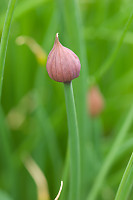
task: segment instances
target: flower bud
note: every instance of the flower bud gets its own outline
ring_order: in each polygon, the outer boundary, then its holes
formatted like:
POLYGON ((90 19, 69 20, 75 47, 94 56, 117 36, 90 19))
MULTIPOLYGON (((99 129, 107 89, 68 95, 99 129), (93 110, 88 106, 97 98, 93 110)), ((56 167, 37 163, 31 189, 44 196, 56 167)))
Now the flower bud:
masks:
POLYGON ((46 67, 49 75, 51 79, 52 79, 58 82, 70 82, 74 79, 78 77, 80 72, 81 66, 80 61, 76 54, 72 51, 69 49, 63 46, 59 41, 58 37, 58 33, 57 32, 55 40, 54 45, 48 56, 46 67))
POLYGON ((100 114, 104 108, 104 99, 98 87, 94 86, 89 90, 89 91, 87 95, 87 101, 89 112, 92 117, 94 117, 100 114))

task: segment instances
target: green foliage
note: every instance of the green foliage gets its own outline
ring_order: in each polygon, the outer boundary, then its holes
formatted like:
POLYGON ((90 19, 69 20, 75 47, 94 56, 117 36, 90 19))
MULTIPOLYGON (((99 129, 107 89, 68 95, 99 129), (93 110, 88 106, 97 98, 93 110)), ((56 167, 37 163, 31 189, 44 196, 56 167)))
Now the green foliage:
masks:
MULTIPOLYGON (((132 152, 133 144, 133 110, 132 106, 133 98, 133 33, 133 18, 132 11, 133 5, 132 0, 112 0, 108 1, 104 0, 79 0, 79 2, 74 0, 59 0, 55 1, 49 0, 18 0, 15 7, 15 0, 0 0, 0 35, 1 39, 0 50, 0 94, 2 88, 2 94, 0 112, 0 200, 11 200, 3 191, 10 195, 12 200, 36 200, 39 190, 39 186, 35 184, 35 179, 32 173, 25 165, 26 155, 30 155, 42 171, 47 181, 50 197, 50 199, 54 199, 59 189, 61 180, 64 180, 64 184, 60 199, 65 200, 69 198, 71 175, 71 170, 70 165, 72 158, 72 154, 68 147, 68 131, 64 89, 63 84, 55 82, 49 78, 46 69, 46 62, 43 63, 39 60, 37 52, 33 53, 27 44, 21 45, 17 42, 18 36, 27 36, 36 41, 43 49, 47 56, 53 45, 55 36, 58 31, 61 43, 65 46, 73 50, 79 57, 81 61, 81 69, 80 77, 73 81, 74 94, 79 132, 81 166, 81 179, 80 194, 80 199, 87 200, 110 200, 115 199, 116 193, 121 195, 126 199, 122 192, 126 195, 130 190, 129 199, 131 199, 133 194, 132 188, 132 156, 128 164, 129 158, 132 152), (105 101, 105 107, 102 113, 95 118, 90 116, 86 103, 86 95, 90 87, 94 83, 98 85, 105 101), (12 25, 10 29, 11 22, 12 18, 12 25), (14 5, 15 10, 13 15, 14 5)), ((74 177, 76 182, 73 187, 78 186, 77 177, 74 177)), ((75 132, 73 117, 71 125, 75 132)), ((73 106, 68 108, 73 111, 73 106)), ((77 146, 76 139, 74 145, 77 146)), ((68 115, 69 119, 73 116, 68 115)))

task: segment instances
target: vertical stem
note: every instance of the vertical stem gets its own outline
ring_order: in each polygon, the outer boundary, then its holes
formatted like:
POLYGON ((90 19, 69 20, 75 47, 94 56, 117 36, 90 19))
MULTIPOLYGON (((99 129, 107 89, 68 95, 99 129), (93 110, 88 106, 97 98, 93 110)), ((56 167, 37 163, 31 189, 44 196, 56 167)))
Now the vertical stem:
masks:
POLYGON ((81 186, 82 196, 83 200, 85 198, 86 188, 87 179, 89 179, 90 173, 85 171, 86 169, 86 162, 88 158, 86 154, 85 155, 86 138, 90 130, 90 124, 89 126, 90 120, 89 121, 88 118, 86 110, 86 99, 87 87, 88 69, 89 71, 86 50, 86 45, 84 39, 83 32, 83 28, 81 12, 80 11, 79 0, 62 0, 64 3, 64 16, 66 28, 67 36, 70 40, 70 46, 75 53, 79 56, 81 63, 81 68, 80 75, 77 81, 75 78, 73 86, 75 94, 75 99, 77 115, 77 119, 79 128, 80 150, 81 169, 81 186))
POLYGON ((69 135, 70 160, 70 174, 71 178, 70 187, 70 200, 78 200, 81 198, 79 197, 80 191, 80 160, 79 141, 79 134, 78 129, 76 112, 74 98, 73 92, 72 83, 65 83, 64 86, 65 94, 66 106, 68 123, 69 135))
POLYGON ((10 31, 10 28, 13 14, 16 1, 17 0, 9 0, 9 4, 8 7, 5 21, 3 30, 2 35, 1 41, 0 52, 0 98, 1 100, 2 87, 4 72, 5 61, 7 48, 9 35, 10 31))

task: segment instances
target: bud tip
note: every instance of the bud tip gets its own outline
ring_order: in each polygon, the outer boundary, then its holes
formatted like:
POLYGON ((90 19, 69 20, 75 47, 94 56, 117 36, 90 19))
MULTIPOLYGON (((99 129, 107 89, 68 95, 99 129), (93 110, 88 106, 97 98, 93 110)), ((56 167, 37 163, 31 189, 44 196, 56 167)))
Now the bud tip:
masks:
POLYGON ((59 34, 60 33, 56 33, 55 42, 56 44, 59 43, 59 36, 58 38, 59 34))

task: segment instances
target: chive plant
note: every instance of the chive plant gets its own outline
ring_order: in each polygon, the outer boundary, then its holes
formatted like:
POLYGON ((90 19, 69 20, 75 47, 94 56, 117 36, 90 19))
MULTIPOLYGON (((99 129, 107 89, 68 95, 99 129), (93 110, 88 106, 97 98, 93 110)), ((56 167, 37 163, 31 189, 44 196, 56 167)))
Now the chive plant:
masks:
POLYGON ((68 122, 69 136, 70 156, 71 175, 70 190, 70 200, 76 199, 79 200, 80 198, 80 152, 79 147, 80 149, 79 140, 79 136, 77 120, 73 91, 72 84, 72 80, 78 77, 80 72, 81 65, 79 59, 74 52, 73 52, 69 49, 61 45, 58 38, 58 34, 57 32, 53 48, 52 49, 48 56, 47 63, 46 67, 49 75, 52 79, 58 82, 62 82, 65 84, 64 85, 66 104, 68 122))
POLYGON ((77 119, 79 128, 80 151, 81 169, 81 182, 80 186, 82 195, 82 198, 85 198, 85 192, 86 184, 88 181, 90 174, 91 173, 86 173, 86 160, 88 159, 88 155, 85 153, 87 144, 86 138, 87 138, 90 131, 90 124, 89 126, 90 121, 88 116, 87 114, 86 105, 86 101, 87 85, 86 83, 89 76, 88 70, 89 66, 87 58, 86 43, 84 39, 83 30, 83 25, 81 12, 80 8, 79 1, 71 0, 63 0, 62 5, 63 3, 63 16, 65 20, 64 21, 66 28, 66 32, 68 33, 69 37, 69 42, 71 46, 70 46, 79 56, 81 63, 82 66, 79 79, 73 83, 74 93, 76 94, 75 97, 77 115, 77 119))
MULTIPOLYGON (((66 107, 69 133, 69 147, 68 147, 66 160, 64 168, 64 195, 62 199, 67 199, 67 190, 69 183, 70 183, 70 200, 93 200, 100 199, 99 194, 104 186, 104 182, 111 168, 117 157, 122 144, 132 124, 133 116, 133 107, 132 105, 115 139, 111 148, 110 148, 106 157, 101 164, 97 172, 97 176, 95 176, 94 164, 92 164, 92 174, 93 178, 91 180, 91 174, 89 171, 91 163, 95 154, 91 149, 92 141, 86 142, 87 135, 90 129, 87 123, 90 123, 90 115, 87 119, 86 112, 85 98, 87 85, 87 76, 86 69, 88 65, 85 46, 83 39, 82 28, 82 23, 78 1, 72 0, 63 0, 60 5, 63 10, 59 9, 54 11, 52 22, 49 27, 52 34, 47 34, 44 46, 47 42, 47 37, 51 36, 57 27, 58 16, 58 12, 60 12, 61 20, 64 27, 65 23, 69 37, 72 42, 71 45, 75 52, 79 54, 81 62, 75 53, 69 49, 61 45, 58 38, 58 34, 56 34, 55 42, 53 48, 49 54, 46 67, 49 75, 52 79, 58 82, 62 82, 64 86, 66 107), (85 149, 87 145, 91 155, 91 160, 88 156, 85 149), (69 161, 70 163, 70 182, 68 180, 69 172, 69 161), (85 160, 87 159, 89 165, 85 167, 85 160), (72 80, 78 77, 77 81, 72 84, 72 80), (86 181, 88 179, 88 185, 86 185, 86 181), (74 94, 76 97, 74 101, 74 94), (54 31, 52 30, 54 25, 54 31), (74 92, 73 91, 73 85, 74 87, 74 92), (86 193, 87 190, 88 196, 86 193)), ((58 165, 62 165, 62 159, 55 139, 54 132, 44 108, 39 106, 39 110, 36 114, 37 123, 41 126, 43 131, 48 131, 44 134, 50 133, 49 135, 45 135, 48 145, 47 146, 52 162, 53 168, 58 158, 59 164, 54 168, 53 172, 54 176, 56 174, 53 185, 55 185, 59 173, 55 170, 59 169, 58 165), (53 153, 55 149, 56 153, 53 153)), ((0 98, 1 100, 2 87, 6 54, 11 23, 16 0, 9 0, 9 2, 0 45, 0 98)), ((133 19, 133 14, 131 14, 122 33, 120 38, 113 51, 106 61, 92 77, 89 81, 89 86, 95 84, 97 85, 100 80, 111 66, 117 56, 124 39, 133 19)), ((115 200, 127 200, 133 183, 132 179, 133 177, 133 156, 132 154, 124 173, 116 195, 115 200)), ((39 6, 48 1, 49 0, 30 1, 25 1, 18 4, 17 9, 14 16, 14 20, 20 17, 25 13, 39 6)), ((3 128, 4 120, 2 115, 2 111, 0 108, 0 131, 2 142, 6 144, 4 148, 8 151, 3 151, 7 158, 9 164, 12 168, 12 157, 10 154, 10 148, 8 148, 7 143, 8 138, 3 134, 7 132, 3 128)), ((101 98, 98 108, 99 108, 98 113, 90 109, 90 113, 93 117, 99 113, 100 113, 104 105, 101 98)), ((29 146, 33 144, 33 135, 30 135, 30 140, 28 148, 24 147, 22 151, 28 151, 29 146)), ((41 98, 36 90, 35 92, 35 101, 39 104, 39 98, 41 98)), ((40 78, 40 72, 36 81, 37 83, 40 78)), ((61 191, 60 189, 56 199, 58 199, 61 191)), ((100 148, 103 144, 98 140, 100 148)), ((0 21, 0 28, 2 27, 3 17, 2 18, 2 24, 0 21)), ((91 106, 95 102, 93 97, 92 102, 91 106)), ((19 159, 15 154, 15 160, 19 159)), ((96 122, 93 126, 98 127, 96 122)), ((19 109, 22 110, 21 104, 19 109)), ((15 179, 12 175, 11 179, 15 179)), ((19 151, 20 146, 17 150, 19 151)), ((47 150, 44 155, 46 155, 47 150)))

